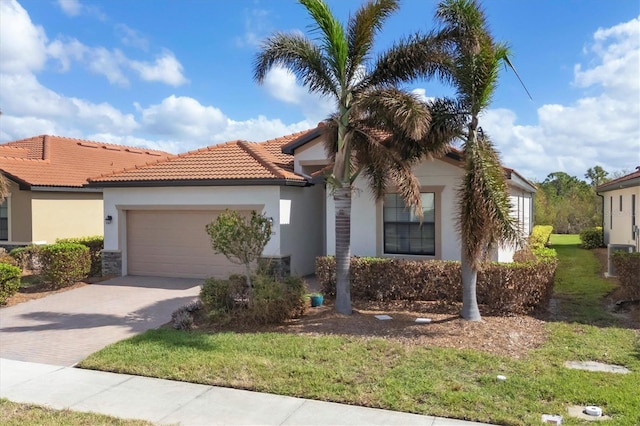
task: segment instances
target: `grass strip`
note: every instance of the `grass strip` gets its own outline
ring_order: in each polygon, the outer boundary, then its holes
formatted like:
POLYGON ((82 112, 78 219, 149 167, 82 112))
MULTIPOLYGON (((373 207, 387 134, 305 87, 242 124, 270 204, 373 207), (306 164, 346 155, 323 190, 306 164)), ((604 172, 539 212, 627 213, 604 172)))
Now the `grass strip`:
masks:
POLYGON ((84 426, 149 426, 154 423, 138 420, 127 420, 95 413, 77 412, 69 410, 57 410, 46 407, 30 404, 15 403, 3 398, 0 401, 0 419, 3 426, 47 425, 84 426))

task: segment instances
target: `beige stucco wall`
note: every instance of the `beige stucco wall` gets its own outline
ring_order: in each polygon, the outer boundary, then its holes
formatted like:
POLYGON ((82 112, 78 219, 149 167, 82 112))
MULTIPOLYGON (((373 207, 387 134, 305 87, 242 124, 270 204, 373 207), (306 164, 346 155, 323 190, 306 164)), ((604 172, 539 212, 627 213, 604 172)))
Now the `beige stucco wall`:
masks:
POLYGON ((9 196, 7 197, 9 201, 9 224, 10 230, 8 242, 24 243, 28 243, 32 241, 32 237, 31 220, 32 216, 31 205, 31 191, 24 191, 20 190, 18 185, 12 181, 8 181, 9 185, 9 196))
POLYGON ((636 233, 636 240, 633 239, 632 228, 632 195, 635 194, 636 204, 635 208, 636 220, 636 225, 640 226, 640 186, 618 189, 601 193, 604 198, 604 215, 603 226, 606 244, 626 244, 635 246, 636 250, 640 250, 640 239, 636 233), (620 207, 620 197, 622 197, 622 210, 620 207))
POLYGON ((54 243, 57 238, 62 238, 103 235, 104 226, 102 192, 48 192, 32 191, 32 240, 37 243, 54 243))

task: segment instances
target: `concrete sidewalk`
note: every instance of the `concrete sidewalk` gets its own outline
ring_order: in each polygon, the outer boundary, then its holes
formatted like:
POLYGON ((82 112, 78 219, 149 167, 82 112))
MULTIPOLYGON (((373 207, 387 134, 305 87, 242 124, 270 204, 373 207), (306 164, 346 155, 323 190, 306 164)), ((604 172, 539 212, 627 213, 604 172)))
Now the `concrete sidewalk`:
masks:
POLYGON ((31 403, 61 409, 100 413, 127 419, 141 419, 161 424, 204 425, 411 425, 434 426, 469 426, 482 424, 456 420, 311 400, 151 378, 10 360, 0 358, 0 397, 16 402, 31 403))

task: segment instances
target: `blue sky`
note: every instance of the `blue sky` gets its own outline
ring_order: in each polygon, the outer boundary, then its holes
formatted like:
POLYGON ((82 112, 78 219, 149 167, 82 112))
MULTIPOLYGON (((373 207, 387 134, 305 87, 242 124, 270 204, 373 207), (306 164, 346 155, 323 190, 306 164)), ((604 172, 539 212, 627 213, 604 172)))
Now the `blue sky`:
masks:
MULTIPOLYGON (((332 111, 332 102, 307 93, 286 70, 274 69, 261 87, 252 80, 252 65, 261 40, 275 31, 307 31, 310 22, 303 7, 293 0, 0 0, 0 143, 44 133, 167 150, 177 153, 233 139, 260 141, 313 127, 332 111)), ((582 178, 587 168, 600 165, 610 172, 634 170, 640 163, 640 3, 635 0, 487 0, 483 3, 495 38, 510 44, 513 60, 533 99, 529 99, 512 72, 504 71, 491 106, 481 119, 481 127, 490 134, 501 152, 504 163, 531 179, 542 180, 550 172, 563 171, 582 178)), ((409 33, 433 29, 434 0, 403 0, 399 12, 389 19, 375 46, 382 50, 409 33)), ((418 81, 406 87, 430 97, 451 94, 450 89, 433 81, 418 81)), ((331 7, 343 21, 361 4, 361 0, 328 0, 331 7)))

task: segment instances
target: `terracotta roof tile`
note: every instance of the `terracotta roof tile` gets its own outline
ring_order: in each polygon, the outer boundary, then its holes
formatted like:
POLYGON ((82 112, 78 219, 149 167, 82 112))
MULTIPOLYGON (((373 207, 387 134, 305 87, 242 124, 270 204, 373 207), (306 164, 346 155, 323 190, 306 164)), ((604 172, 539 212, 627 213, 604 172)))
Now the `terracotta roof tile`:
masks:
POLYGON ((42 135, 0 145, 0 170, 13 179, 23 184, 39 186, 72 187, 80 187, 87 183, 89 178, 98 174, 111 173, 124 168, 149 163, 172 155, 161 151, 143 149, 63 137, 42 135))
POLYGON ((306 132, 300 132, 294 134, 270 140, 260 143, 241 141, 233 141, 211 146, 157 161, 151 164, 126 169, 121 171, 93 178, 89 180, 97 184, 105 182, 123 182, 180 181, 240 180, 280 179, 284 180, 305 181, 303 177, 293 173, 293 156, 281 153, 282 146, 301 136, 306 132))

